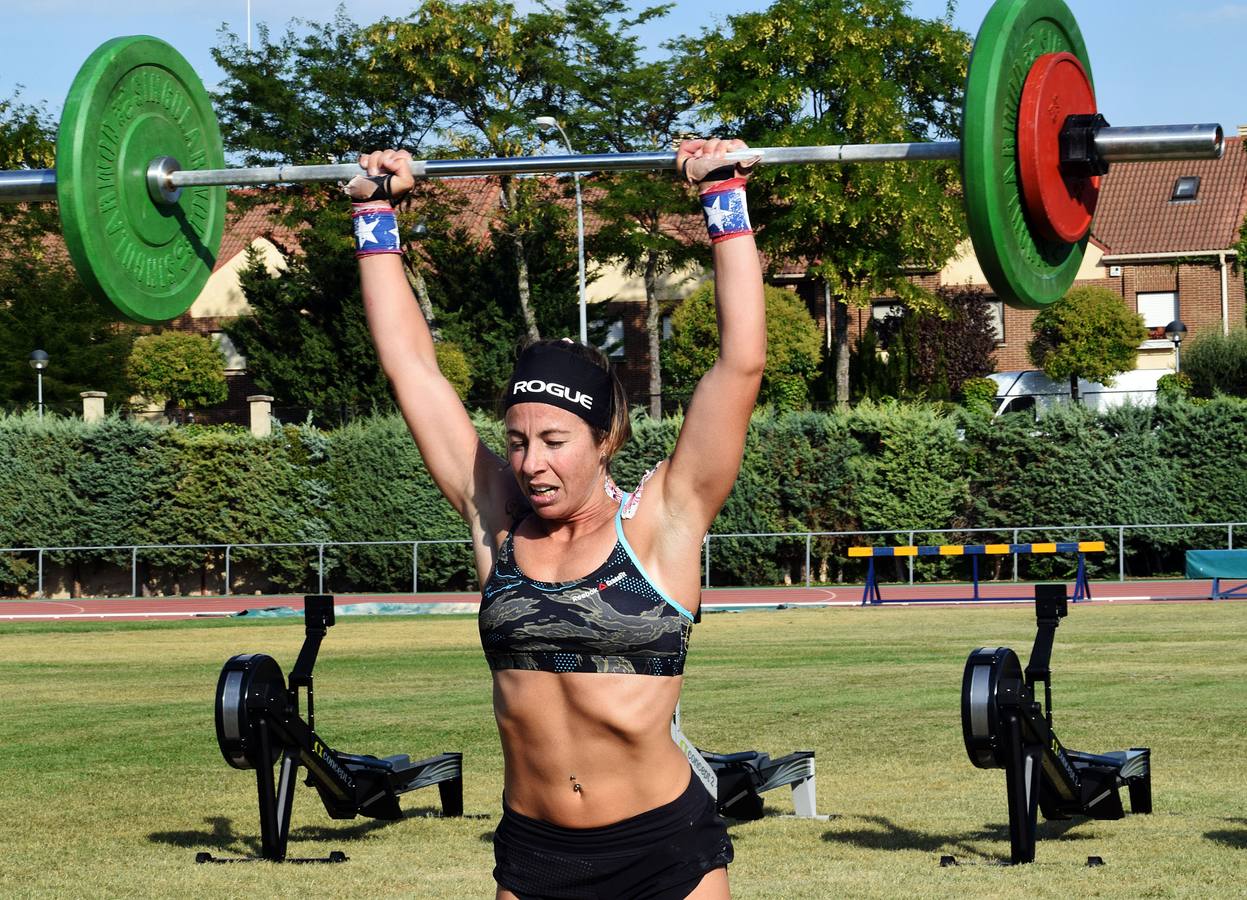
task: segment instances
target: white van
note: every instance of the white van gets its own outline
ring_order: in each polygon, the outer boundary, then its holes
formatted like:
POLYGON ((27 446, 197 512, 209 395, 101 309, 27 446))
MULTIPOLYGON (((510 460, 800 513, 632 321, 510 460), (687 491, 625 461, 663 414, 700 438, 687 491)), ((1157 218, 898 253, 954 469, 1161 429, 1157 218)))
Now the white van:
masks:
MULTIPOLYGON (((998 372, 987 376, 997 384, 995 417, 1008 413, 1031 411, 1036 417, 1055 404, 1070 401, 1070 384, 1068 380, 1057 382, 1050 379, 1040 370, 998 372)), ((1079 379, 1079 402, 1092 409, 1105 410, 1130 401, 1138 405, 1149 405, 1155 402, 1158 379, 1174 370, 1162 368, 1135 370, 1119 374, 1111 387, 1098 383, 1079 379)))

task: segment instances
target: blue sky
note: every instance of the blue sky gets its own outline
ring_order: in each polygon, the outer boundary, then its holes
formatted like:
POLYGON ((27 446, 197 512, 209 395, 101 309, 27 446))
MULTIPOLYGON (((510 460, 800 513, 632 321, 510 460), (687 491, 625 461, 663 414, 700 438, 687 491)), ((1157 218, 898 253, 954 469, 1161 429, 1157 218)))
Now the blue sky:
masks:
MULTIPOLYGON (((1241 98, 1247 79, 1247 3, 1218 0, 1067 0, 1083 29, 1094 71, 1100 108, 1113 125, 1220 122, 1231 135, 1240 124, 1247 124, 1247 103, 1241 98)), ((223 22, 238 35, 245 34, 247 3, 241 0, 3 0, 4 24, 0 29, 0 98, 8 98, 21 83, 25 102, 44 102, 56 118, 79 64, 105 39, 122 34, 151 33, 170 42, 192 63, 210 89, 220 76, 208 52, 218 41, 217 30, 223 22)), ((765 9, 767 0, 678 0, 668 18, 644 32, 647 42, 656 45, 668 36, 696 33, 703 26, 732 13, 765 9)), ((332 16, 339 0, 251 0, 252 20, 267 22, 277 34, 283 33, 291 17, 323 20, 332 16)), ((417 3, 373 0, 345 4, 359 22, 407 14, 417 3)), ((977 31, 991 0, 960 0, 954 15, 955 25, 973 34, 977 31)), ((943 15, 946 0, 910 0, 913 13, 927 18, 943 15)))

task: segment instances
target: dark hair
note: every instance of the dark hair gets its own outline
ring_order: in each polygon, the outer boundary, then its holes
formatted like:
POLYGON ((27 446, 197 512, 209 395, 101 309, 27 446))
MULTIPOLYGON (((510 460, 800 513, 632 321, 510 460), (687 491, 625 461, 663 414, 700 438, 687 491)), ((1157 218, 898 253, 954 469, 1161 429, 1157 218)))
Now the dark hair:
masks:
POLYGON ((631 426, 626 393, 617 371, 605 354, 597 348, 567 339, 537 339, 525 341, 519 349, 519 354, 533 346, 554 346, 563 351, 588 361, 597 367, 609 373, 611 385, 611 408, 610 425, 606 430, 589 425, 595 441, 600 445, 608 470, 611 459, 631 437, 631 426))

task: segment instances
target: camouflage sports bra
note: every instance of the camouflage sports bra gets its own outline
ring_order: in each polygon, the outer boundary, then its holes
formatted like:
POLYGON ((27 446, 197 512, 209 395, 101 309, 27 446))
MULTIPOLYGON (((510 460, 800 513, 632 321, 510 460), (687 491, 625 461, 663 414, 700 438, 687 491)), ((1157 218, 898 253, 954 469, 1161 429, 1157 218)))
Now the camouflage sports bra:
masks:
POLYGON ((605 563, 580 580, 555 584, 527 578, 514 561, 513 531, 507 535, 483 592, 478 619, 481 642, 491 670, 518 669, 557 672, 593 672, 669 676, 682 675, 693 615, 653 585, 624 536, 622 518, 632 496, 625 493, 615 518, 617 542, 605 563))

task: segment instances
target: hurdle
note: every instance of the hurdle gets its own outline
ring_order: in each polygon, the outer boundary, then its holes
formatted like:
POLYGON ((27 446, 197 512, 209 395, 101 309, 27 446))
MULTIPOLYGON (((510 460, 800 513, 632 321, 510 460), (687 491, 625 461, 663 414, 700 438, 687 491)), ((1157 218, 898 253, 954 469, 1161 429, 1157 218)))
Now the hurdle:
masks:
MULTIPOLYGON (((950 602, 945 598, 921 598, 902 601, 885 601, 882 597, 876 573, 875 560, 879 558, 970 557, 972 561, 972 601, 981 601, 979 563, 980 557, 1029 554, 1038 555, 1077 553, 1077 569, 1072 603, 1091 599, 1091 589, 1086 570, 1085 553, 1104 553, 1107 545, 1102 541, 1020 543, 965 545, 894 546, 890 547, 864 546, 849 547, 848 558, 868 558, 868 569, 861 602, 862 606, 882 604, 886 602, 950 602)), ((994 597, 990 600, 1029 601, 1033 598, 1020 597, 994 597)))
POLYGON ((1187 579, 1212 579, 1211 599, 1217 600, 1236 598, 1247 596, 1247 550, 1226 549, 1228 550, 1187 550, 1185 554, 1186 574, 1187 579), (1242 582, 1235 587, 1222 587, 1222 581, 1232 582, 1237 581, 1242 582))

